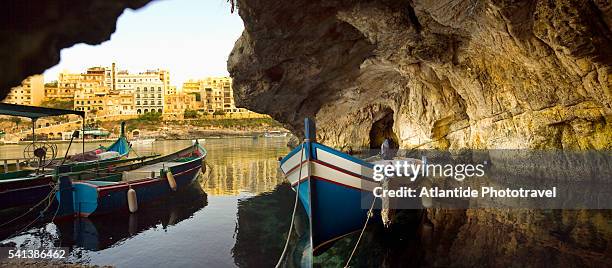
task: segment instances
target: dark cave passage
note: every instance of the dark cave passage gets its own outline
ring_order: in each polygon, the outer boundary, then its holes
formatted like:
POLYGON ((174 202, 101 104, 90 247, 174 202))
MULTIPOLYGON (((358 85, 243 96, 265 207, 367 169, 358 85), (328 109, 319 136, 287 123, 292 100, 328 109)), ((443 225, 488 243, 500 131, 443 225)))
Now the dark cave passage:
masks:
POLYGON ((373 123, 372 127, 369 134, 370 142, 370 149, 379 149, 386 138, 390 139, 391 143, 391 148, 395 149, 399 148, 399 138, 393 130, 394 121, 393 117, 394 113, 392 109, 385 109, 385 114, 382 118, 373 123))

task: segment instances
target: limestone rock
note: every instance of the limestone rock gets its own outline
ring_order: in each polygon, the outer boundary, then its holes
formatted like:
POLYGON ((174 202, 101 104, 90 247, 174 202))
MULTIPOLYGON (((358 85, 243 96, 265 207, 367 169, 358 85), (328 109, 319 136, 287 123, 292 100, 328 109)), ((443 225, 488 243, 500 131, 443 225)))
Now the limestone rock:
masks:
POLYGON ((376 121, 390 114, 394 120, 390 128, 398 137, 401 147, 466 148, 538 148, 603 149, 612 147, 612 129, 610 121, 612 111, 611 72, 612 52, 610 22, 611 3, 604 1, 475 1, 448 0, 444 1, 294 1, 279 3, 275 1, 238 1, 239 12, 245 23, 245 30, 230 56, 228 67, 233 77, 238 105, 269 114, 299 134, 304 116, 316 117, 321 142, 341 148, 356 150, 370 147, 375 143, 370 132, 376 121))

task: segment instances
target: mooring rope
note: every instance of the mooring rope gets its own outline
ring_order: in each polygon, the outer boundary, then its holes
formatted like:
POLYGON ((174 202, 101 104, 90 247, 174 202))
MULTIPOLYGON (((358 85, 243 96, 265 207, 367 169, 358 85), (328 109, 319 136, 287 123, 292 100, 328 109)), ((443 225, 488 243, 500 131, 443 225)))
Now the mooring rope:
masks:
MULTIPOLYGON (((48 196, 48 197, 42 200, 39 204, 43 201, 47 200, 48 202, 47 206, 39 214, 35 219, 19 230, 6 238, 7 239, 11 239, 15 237, 25 230, 40 219, 51 206, 52 205, 54 196, 57 191, 58 185, 57 183, 54 188, 48 196)), ((58 204, 55 214, 56 214, 59 209, 59 205, 58 204)), ((55 215, 52 217, 55 218, 55 215)), ((32 209, 34 208, 33 206, 32 209)))
POLYGON ((374 197, 370 208, 367 214, 367 217, 363 227, 356 243, 355 246, 352 251, 345 266, 343 267, 348 268, 351 261, 363 235, 366 228, 369 220, 373 215, 372 210, 373 212, 374 205, 377 197, 374 197))
POLYGON ((275 267, 275 268, 279 268, 286 253, 292 232, 299 199, 300 182, 302 173, 302 167, 304 152, 304 144, 303 142, 300 151, 300 158, 298 178, 297 177, 296 193, 292 215, 290 226, 285 245, 281 255, 275 267))
POLYGON ((27 215, 40 205, 46 200, 48 200, 50 196, 54 195, 55 193, 56 184, 52 182, 48 185, 52 187, 52 189, 48 195, 33 206, 29 208, 26 212, 14 218, 7 222, 0 224, 0 227, 3 227, 13 222, 14 222, 27 215))

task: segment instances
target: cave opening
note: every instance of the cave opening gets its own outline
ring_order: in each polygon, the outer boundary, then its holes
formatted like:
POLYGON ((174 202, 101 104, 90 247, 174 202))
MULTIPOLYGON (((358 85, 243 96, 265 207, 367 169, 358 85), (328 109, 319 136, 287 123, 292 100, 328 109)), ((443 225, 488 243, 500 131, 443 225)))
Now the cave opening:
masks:
POLYGON ((390 139, 390 145, 392 149, 399 149, 399 139, 393 129, 394 121, 394 112, 390 109, 386 109, 381 119, 375 121, 372 126, 370 130, 369 136, 370 140, 370 149, 380 149, 385 139, 390 139))

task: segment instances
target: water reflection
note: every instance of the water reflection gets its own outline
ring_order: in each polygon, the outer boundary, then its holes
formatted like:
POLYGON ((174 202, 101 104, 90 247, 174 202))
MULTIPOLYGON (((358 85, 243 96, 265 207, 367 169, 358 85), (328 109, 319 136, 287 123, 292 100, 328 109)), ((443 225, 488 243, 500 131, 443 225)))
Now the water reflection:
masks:
POLYGON ((235 138, 222 143, 217 139, 210 139, 206 140, 206 147, 210 155, 216 155, 207 160, 210 170, 210 175, 208 179, 202 186, 205 191, 210 195, 221 196, 236 196, 245 193, 253 195, 272 191, 278 185, 284 181, 283 177, 279 174, 277 157, 285 155, 289 150, 285 145, 288 139, 282 138, 257 139, 247 138, 235 138))
MULTIPOLYGON (((287 184, 281 184, 274 191, 253 197, 239 200, 238 207, 236 230, 236 242, 232 250, 235 264, 241 267, 274 267, 283 250, 289 228, 294 201, 294 193, 287 184)), ((306 212, 299 206, 296 216, 294 231, 291 237, 289 246, 283 267, 301 267, 303 262, 309 262, 309 256, 303 256, 311 251, 307 249, 310 242, 306 212)))
POLYGON ((149 229, 158 227, 165 231, 170 226, 175 225, 184 220, 191 218, 194 213, 204 208, 207 204, 207 197, 199 185, 193 184, 192 186, 173 196, 168 197, 148 206, 143 206, 139 212, 134 214, 128 213, 123 213, 115 214, 111 217, 78 218, 72 221, 62 221, 56 223, 59 233, 59 238, 60 246, 65 247, 71 247, 76 246, 87 250, 96 251, 108 248, 125 239, 135 236, 144 231, 149 229))
POLYGON ((242 192, 246 192, 255 194, 267 192, 271 190, 284 180, 278 173, 278 164, 277 160, 271 159, 240 159, 235 159, 229 163, 223 164, 218 163, 211 165, 210 172, 210 176, 203 186, 210 195, 238 195, 242 192))
MULTIPOLYGON (((288 153, 286 138, 261 139, 243 138, 223 138, 219 139, 206 139, 204 146, 208 151, 207 164, 209 168, 208 174, 188 191, 181 191, 172 197, 142 208, 135 214, 115 214, 87 219, 77 219, 73 221, 53 223, 42 221, 37 222, 12 239, 4 240, 0 244, 25 248, 52 247, 72 247, 69 261, 99 265, 110 265, 118 267, 149 267, 153 266, 190 267, 273 266, 282 250, 288 230, 294 198, 293 192, 287 185, 276 188, 283 180, 278 171, 277 158, 288 153)), ((170 153, 191 145, 191 140, 157 141, 151 145, 137 144, 133 146, 136 153, 142 155, 154 152, 162 154, 170 153)), ((18 231, 31 221, 24 221, 15 227, 18 231)), ((294 235, 294 243, 298 241, 294 235)))

